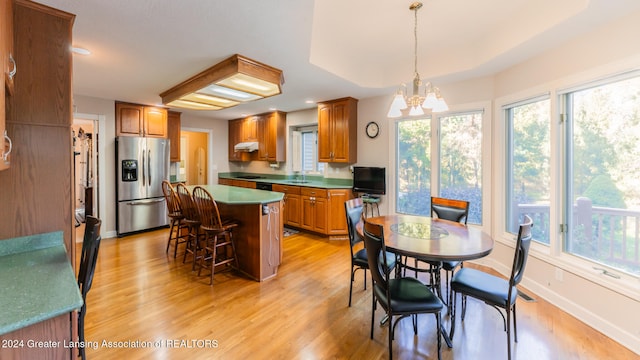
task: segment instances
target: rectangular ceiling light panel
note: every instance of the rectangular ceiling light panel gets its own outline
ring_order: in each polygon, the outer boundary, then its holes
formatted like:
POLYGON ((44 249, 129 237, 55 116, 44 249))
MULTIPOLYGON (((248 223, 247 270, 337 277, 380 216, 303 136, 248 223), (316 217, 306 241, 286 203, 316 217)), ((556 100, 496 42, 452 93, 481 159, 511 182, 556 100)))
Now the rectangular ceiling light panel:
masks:
POLYGON ((173 107, 179 107, 191 109, 216 110, 235 106, 243 102, 256 100, 280 94, 283 81, 282 71, 280 70, 236 54, 187 80, 160 94, 163 104, 173 107))

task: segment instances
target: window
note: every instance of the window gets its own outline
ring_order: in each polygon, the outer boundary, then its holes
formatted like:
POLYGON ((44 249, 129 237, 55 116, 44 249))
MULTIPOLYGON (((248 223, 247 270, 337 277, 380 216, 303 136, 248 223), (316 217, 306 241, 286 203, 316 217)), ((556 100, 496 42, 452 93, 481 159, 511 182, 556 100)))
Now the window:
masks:
MULTIPOLYGON (((300 164, 299 169, 305 172, 316 173, 324 171, 324 163, 318 163, 317 138, 317 127, 305 127, 293 132, 299 132, 299 140, 300 164)), ((298 135, 294 135, 296 138, 298 135)))
POLYGON ((507 123, 506 174, 506 231, 517 234, 519 225, 523 220, 525 214, 530 216, 533 220, 534 226, 533 230, 533 240, 546 244, 550 244, 550 220, 549 216, 550 204, 550 101, 548 97, 534 99, 505 107, 505 118, 507 123))
POLYGON ((563 246, 565 252, 611 266, 635 275, 640 275, 639 255, 640 247, 640 75, 636 73, 631 76, 613 79, 608 82, 564 93, 562 97, 566 119, 566 147, 565 185, 568 194, 564 210, 568 229, 563 246))
POLYGON ((397 122, 396 133, 397 140, 396 203, 396 211, 400 213, 430 216, 430 194, 431 160, 430 152, 431 136, 431 130, 430 119, 409 120, 397 122))
POLYGON ((468 223, 482 224, 482 111, 463 114, 456 114, 440 118, 440 138, 439 165, 440 169, 439 184, 439 196, 444 197, 469 201, 469 214, 468 223))
POLYGON ((466 200, 470 202, 470 210, 468 223, 482 224, 482 123, 483 111, 473 112, 450 114, 439 119, 439 132, 431 132, 432 120, 428 118, 399 121, 396 128, 397 146, 396 212, 417 215, 430 216, 430 198, 431 194, 454 199, 466 200), (438 159, 432 162, 432 148, 436 148, 438 159), (438 174, 436 187, 431 184, 433 174, 438 174))

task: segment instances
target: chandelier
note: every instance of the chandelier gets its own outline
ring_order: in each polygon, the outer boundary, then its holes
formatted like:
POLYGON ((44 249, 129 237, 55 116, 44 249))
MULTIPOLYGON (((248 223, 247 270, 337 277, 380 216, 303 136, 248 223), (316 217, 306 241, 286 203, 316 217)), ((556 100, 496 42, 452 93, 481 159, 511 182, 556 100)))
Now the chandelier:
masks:
POLYGON ((417 12, 424 5, 420 2, 415 2, 410 5, 409 9, 414 11, 414 75, 412 93, 409 97, 407 93, 407 88, 405 84, 402 84, 394 96, 387 116, 390 118, 402 117, 402 110, 409 108, 409 116, 415 116, 425 115, 423 108, 429 109, 433 112, 443 112, 448 110, 448 106, 440 94, 440 90, 429 82, 422 86, 422 81, 417 70, 417 49, 418 45, 417 34, 417 12))

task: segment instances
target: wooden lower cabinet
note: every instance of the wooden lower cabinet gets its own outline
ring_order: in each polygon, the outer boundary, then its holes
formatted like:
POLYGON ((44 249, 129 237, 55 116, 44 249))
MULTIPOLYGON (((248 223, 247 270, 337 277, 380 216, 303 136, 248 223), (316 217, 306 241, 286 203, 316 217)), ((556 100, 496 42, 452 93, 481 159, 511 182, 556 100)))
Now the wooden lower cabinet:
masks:
POLYGON ((272 191, 284 193, 283 221, 285 225, 296 227, 301 227, 301 207, 300 186, 292 186, 276 184, 273 184, 272 191))
POLYGON ((345 208, 344 203, 354 197, 351 189, 332 189, 328 191, 328 222, 327 235, 348 235, 348 229, 346 219, 345 208))
POLYGON ((0 336, 0 342, 3 344, 0 347, 0 359, 7 360, 38 359, 68 359, 72 358, 72 349, 75 354, 75 349, 69 345, 72 341, 70 328, 71 316, 70 312, 58 316, 0 336))
MULTIPOLYGON (((272 191, 284 193, 283 215, 282 217, 284 225, 290 226, 330 236, 332 238, 340 239, 349 237, 344 206, 344 202, 354 197, 351 189, 330 189, 279 184, 273 184, 272 191)), ((255 182, 251 181, 232 179, 218 179, 218 184, 242 187, 255 188, 255 182)))
POLYGON ((233 179, 231 185, 233 186, 246 188, 250 188, 254 189, 256 188, 256 184, 254 181, 250 181, 233 179))
POLYGON ((302 215, 302 223, 300 227, 304 229, 324 234, 327 232, 328 217, 327 214, 327 205, 326 190, 311 190, 305 191, 301 191, 302 215))

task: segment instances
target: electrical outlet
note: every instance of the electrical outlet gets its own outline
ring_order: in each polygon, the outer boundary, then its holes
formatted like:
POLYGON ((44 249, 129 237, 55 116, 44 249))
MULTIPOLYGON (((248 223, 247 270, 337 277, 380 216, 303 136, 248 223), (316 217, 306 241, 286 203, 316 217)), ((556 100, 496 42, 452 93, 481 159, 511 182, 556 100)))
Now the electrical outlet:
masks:
POLYGON ((562 282, 563 280, 563 270, 559 268, 556 268, 555 271, 555 277, 557 281, 562 282))

